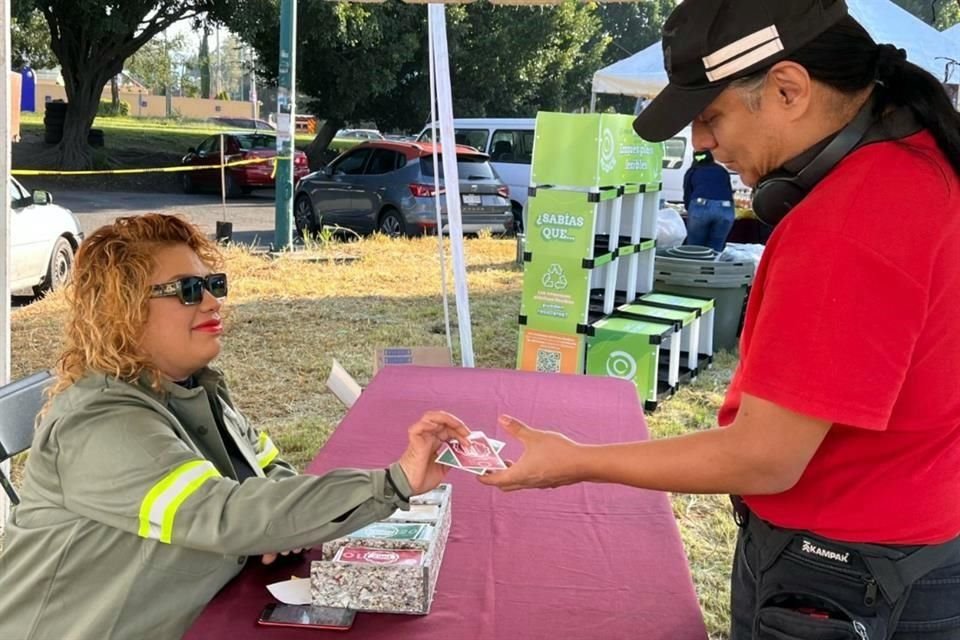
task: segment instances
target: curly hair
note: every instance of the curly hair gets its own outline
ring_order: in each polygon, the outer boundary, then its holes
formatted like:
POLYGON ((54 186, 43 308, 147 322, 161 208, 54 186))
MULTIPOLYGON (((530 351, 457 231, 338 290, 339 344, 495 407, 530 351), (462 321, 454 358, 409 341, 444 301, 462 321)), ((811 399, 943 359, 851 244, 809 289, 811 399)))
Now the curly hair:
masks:
POLYGON ((159 370, 142 352, 139 345, 147 320, 151 275, 156 266, 156 250, 165 246, 185 244, 195 251, 203 263, 212 269, 222 266, 222 257, 216 246, 195 226, 179 216, 153 213, 140 216, 122 217, 94 231, 80 246, 66 293, 69 309, 65 330, 65 342, 56 366, 56 381, 50 392, 50 399, 92 371, 104 372, 131 383, 146 374, 153 388, 159 390, 162 378, 159 370))

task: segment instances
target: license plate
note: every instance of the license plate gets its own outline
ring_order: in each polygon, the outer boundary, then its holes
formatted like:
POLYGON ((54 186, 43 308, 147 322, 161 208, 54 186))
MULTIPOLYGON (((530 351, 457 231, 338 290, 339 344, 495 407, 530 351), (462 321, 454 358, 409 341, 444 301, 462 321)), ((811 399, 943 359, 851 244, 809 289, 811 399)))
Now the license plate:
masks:
POLYGON ((473 206, 480 206, 482 202, 481 196, 476 194, 462 194, 462 201, 464 205, 473 206))

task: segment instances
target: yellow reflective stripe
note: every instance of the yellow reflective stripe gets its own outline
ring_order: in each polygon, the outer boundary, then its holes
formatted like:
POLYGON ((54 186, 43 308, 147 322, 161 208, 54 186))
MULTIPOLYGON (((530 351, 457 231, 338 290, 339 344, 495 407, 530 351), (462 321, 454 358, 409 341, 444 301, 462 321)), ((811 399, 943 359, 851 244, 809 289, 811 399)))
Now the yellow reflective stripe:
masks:
POLYGON ((148 493, 141 505, 139 517, 140 521, 139 536, 146 538, 157 539, 168 544, 171 540, 174 518, 179 507, 207 479, 221 475, 209 460, 194 460, 181 465, 162 478, 148 493))
POLYGON ((261 430, 259 437, 257 447, 257 460, 261 469, 266 467, 279 455, 279 451, 267 434, 261 430))

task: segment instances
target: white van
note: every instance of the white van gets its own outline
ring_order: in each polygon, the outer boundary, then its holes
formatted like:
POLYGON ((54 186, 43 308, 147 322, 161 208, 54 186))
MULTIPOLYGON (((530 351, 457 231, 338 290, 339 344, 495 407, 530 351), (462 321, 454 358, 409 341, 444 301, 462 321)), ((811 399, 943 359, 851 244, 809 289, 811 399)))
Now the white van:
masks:
MULTIPOLYGON (((694 149, 692 143, 692 129, 688 126, 675 136, 665 141, 663 168, 663 187, 661 198, 668 202, 683 202, 683 184, 685 172, 693 165, 694 149)), ((732 186, 734 193, 743 195, 749 193, 750 188, 744 184, 738 174, 730 172, 732 186)))
MULTIPOLYGON (((509 186, 517 230, 523 229, 522 214, 526 204, 531 172, 531 164, 536 118, 487 118, 461 119, 454 119, 455 134, 458 144, 466 144, 486 153, 490 156, 492 164, 501 180, 509 186)), ((693 164, 692 128, 688 126, 675 136, 665 141, 665 150, 663 164, 663 188, 661 199, 668 202, 683 203, 683 181, 685 173, 693 164)), ((735 196, 747 197, 751 190, 742 181, 738 174, 731 172, 731 181, 735 196)), ((429 125, 418 134, 417 141, 430 141, 431 130, 429 125)))
MULTIPOLYGON (((522 230, 522 213, 527 201, 528 188, 530 183, 531 166, 534 138, 535 118, 480 118, 466 119, 456 118, 454 122, 455 135, 457 143, 473 147, 489 155, 491 164, 502 181, 509 187, 515 222, 518 230, 522 230)), ((417 137, 417 141, 431 141, 431 129, 428 124, 417 137)))

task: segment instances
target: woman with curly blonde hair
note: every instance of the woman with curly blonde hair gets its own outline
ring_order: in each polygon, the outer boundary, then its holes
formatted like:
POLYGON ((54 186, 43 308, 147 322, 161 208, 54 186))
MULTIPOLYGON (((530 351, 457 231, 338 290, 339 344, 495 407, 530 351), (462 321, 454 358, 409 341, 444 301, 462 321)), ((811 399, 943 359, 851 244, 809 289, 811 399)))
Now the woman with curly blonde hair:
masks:
POLYGON ((19 505, 12 514, 0 560, 0 638, 43 640, 54 638, 88 639, 179 638, 218 590, 242 570, 248 555, 262 555, 265 563, 284 553, 343 535, 409 506, 409 496, 436 487, 444 470, 433 461, 442 441, 467 438, 468 430, 457 418, 441 412, 429 412, 409 428, 409 444, 399 461, 382 470, 339 469, 320 477, 299 475, 282 458, 267 434, 252 427, 233 403, 221 373, 208 365, 220 352, 223 327, 220 311, 229 290, 218 249, 195 227, 179 217, 153 214, 123 218, 94 232, 81 246, 68 292, 69 308, 64 348, 57 366, 57 380, 41 419, 28 460, 19 505))

